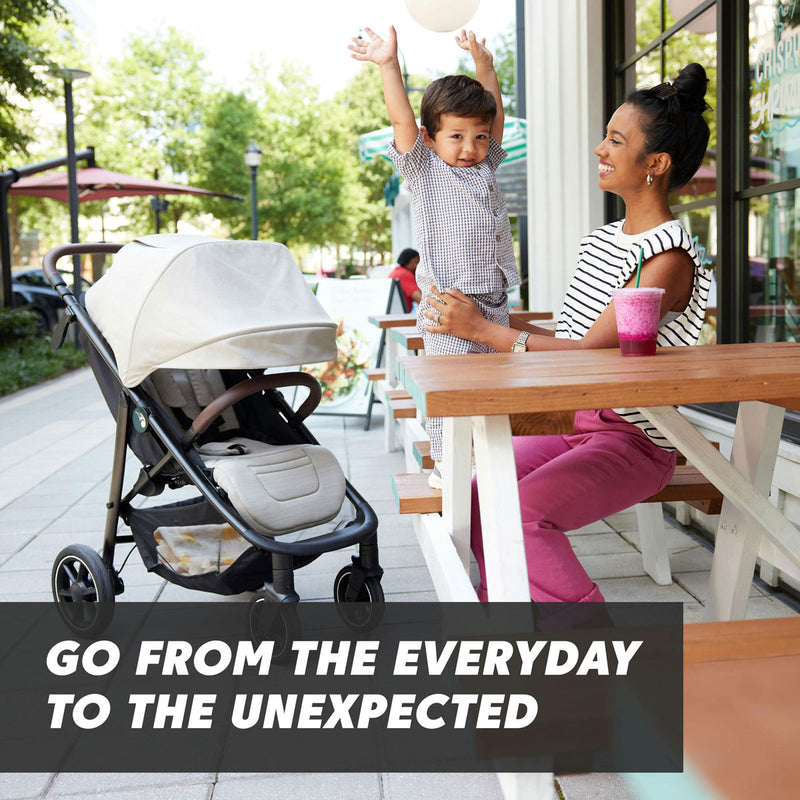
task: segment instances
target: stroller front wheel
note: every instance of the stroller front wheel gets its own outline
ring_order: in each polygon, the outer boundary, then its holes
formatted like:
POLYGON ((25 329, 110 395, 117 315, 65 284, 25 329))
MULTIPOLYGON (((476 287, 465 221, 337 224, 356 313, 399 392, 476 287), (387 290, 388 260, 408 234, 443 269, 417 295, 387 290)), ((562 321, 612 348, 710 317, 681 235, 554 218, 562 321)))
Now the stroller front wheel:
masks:
POLYGON ((379 578, 374 576, 365 577, 359 576, 352 565, 347 565, 340 570, 334 581, 333 596, 340 616, 347 626, 354 630, 369 630, 379 624, 383 616, 385 597, 379 578), (358 577, 363 578, 360 587, 356 586, 358 577))
POLYGON ((80 636, 91 637, 100 633, 107 627, 113 617, 115 596, 112 577, 101 557, 96 551, 87 546, 78 544, 66 547, 60 552, 55 560, 52 572, 52 587, 53 597, 63 621, 72 632, 80 636))
POLYGON ((296 609, 296 603, 281 603, 268 600, 262 590, 252 596, 248 612, 248 620, 251 638, 256 645, 264 641, 273 641, 272 661, 277 664, 285 663, 291 655, 292 644, 301 634, 301 628, 296 609))

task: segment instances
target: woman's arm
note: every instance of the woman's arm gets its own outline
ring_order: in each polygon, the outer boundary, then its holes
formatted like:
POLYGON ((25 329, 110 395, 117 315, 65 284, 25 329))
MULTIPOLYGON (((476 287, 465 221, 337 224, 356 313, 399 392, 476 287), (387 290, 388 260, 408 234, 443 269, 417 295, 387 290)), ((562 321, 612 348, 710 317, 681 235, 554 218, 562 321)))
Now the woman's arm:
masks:
MULTIPOLYGON (((487 345, 500 352, 509 352, 519 336, 518 331, 486 320, 472 300, 456 289, 446 289, 440 292, 434 286, 426 299, 427 303, 439 312, 437 325, 437 312, 428 310, 424 312, 429 321, 424 328, 431 333, 446 333, 487 345)), ((669 310, 682 311, 688 302, 691 292, 695 266, 686 252, 678 248, 657 255, 645 262, 642 268, 639 286, 659 286, 665 288, 661 309, 662 318, 669 310)), ((532 350, 600 349, 619 346, 613 302, 603 310, 584 338, 576 340, 555 337, 553 332, 540 328, 528 338, 526 348, 532 350)), ((635 275, 626 285, 635 286, 635 275)))

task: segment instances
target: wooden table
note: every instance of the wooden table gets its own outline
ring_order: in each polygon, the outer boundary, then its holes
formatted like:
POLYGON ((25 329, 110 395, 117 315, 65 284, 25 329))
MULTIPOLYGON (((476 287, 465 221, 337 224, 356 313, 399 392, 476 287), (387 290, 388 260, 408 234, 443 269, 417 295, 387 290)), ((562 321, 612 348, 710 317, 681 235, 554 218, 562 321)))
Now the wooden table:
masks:
MULTIPOLYGON (((725 496, 716 539, 711 575, 711 597, 706 611, 711 619, 743 617, 760 541, 764 535, 793 562, 800 565, 800 533, 767 499, 779 443, 784 407, 797 408, 800 395, 800 343, 774 343, 661 348, 654 357, 624 358, 618 349, 400 358, 398 376, 425 415, 444 417, 444 448, 442 514, 419 515, 418 538, 440 600, 478 601, 469 578, 470 449, 474 442, 489 600, 527 602, 529 595, 509 414, 622 407, 638 407, 725 496), (676 405, 739 400, 739 409, 730 462, 677 411, 676 405)), ((552 775, 506 773, 498 776, 508 800, 553 800, 552 775)))
POLYGON ((755 798, 789 798, 797 796, 800 785, 800 760, 797 756, 797 721, 800 716, 800 695, 795 689, 800 672, 800 617, 793 618, 694 624, 684 627, 684 732, 685 773, 673 775, 633 775, 627 777, 642 798, 687 797, 715 800, 751 800, 755 798))
POLYGON ((588 351, 400 358, 399 377, 425 416, 444 416, 443 514, 423 520, 430 540, 425 554, 441 599, 475 600, 466 570, 469 564, 470 441, 473 437, 479 484, 489 598, 494 600, 525 601, 529 599, 515 471, 508 414, 637 406, 725 496, 711 570, 711 598, 707 610, 710 619, 743 618, 760 539, 765 536, 795 564, 800 564, 800 533, 767 499, 779 443, 784 407, 798 408, 800 395, 800 343, 766 343, 756 344, 660 348, 655 357, 625 358, 615 349, 588 351), (731 461, 726 460, 676 409, 676 405, 740 400, 731 461))

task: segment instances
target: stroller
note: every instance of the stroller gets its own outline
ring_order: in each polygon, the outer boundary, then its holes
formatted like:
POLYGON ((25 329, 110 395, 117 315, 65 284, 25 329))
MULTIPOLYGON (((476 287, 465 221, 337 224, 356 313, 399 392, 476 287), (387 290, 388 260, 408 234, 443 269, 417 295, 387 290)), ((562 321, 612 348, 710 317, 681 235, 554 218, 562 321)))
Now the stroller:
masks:
POLYGON ((117 426, 102 553, 79 543, 59 552, 52 570, 52 594, 64 620, 75 633, 96 634, 110 622, 115 596, 124 592, 123 580, 114 566, 115 545, 134 542, 147 569, 182 587, 226 595, 255 591, 249 608, 265 610, 270 603, 297 603, 293 573, 326 552, 358 545, 358 554, 334 577, 333 598, 345 623, 356 628, 371 628, 381 618, 384 599, 378 555, 376 514, 346 479, 336 458, 316 441, 303 422, 322 399, 319 381, 296 367, 336 357, 336 325, 320 306, 287 249, 277 243, 218 240, 196 236, 162 234, 140 238, 124 246, 104 243, 58 246, 44 255, 43 271, 66 305, 66 316, 51 338, 54 349, 63 344, 69 324, 78 322, 78 336, 117 426), (116 253, 111 269, 77 299, 55 266, 63 256, 92 253, 116 253), (142 465, 132 487, 122 496, 128 448, 142 465), (181 490, 179 500, 151 506, 164 489, 181 490), (295 411, 288 394, 307 395, 295 411), (131 530, 119 530, 121 519, 131 530))

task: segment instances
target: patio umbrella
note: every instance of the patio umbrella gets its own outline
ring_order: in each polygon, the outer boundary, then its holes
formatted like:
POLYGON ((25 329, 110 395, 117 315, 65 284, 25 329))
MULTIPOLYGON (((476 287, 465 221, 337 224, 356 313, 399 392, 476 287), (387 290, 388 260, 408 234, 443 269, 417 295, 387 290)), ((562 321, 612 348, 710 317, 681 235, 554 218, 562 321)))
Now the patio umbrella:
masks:
MULTIPOLYGON (((240 196, 219 193, 204 189, 178 184, 167 183, 152 179, 140 178, 97 167, 85 167, 77 170, 77 180, 79 203, 116 197, 185 194, 200 196, 210 196, 241 200, 240 196)), ((51 198, 68 204, 68 176, 66 172, 34 174, 20 179, 10 185, 9 192, 13 194, 51 198)))
MULTIPOLYGON (((503 163, 507 164, 525 158, 527 150, 527 125, 526 120, 513 117, 506 117, 504 124, 503 139, 502 145, 508 155, 503 163)), ((359 156, 362 161, 367 162, 381 156, 388 160, 387 148, 393 137, 393 131, 391 127, 387 127, 366 133, 359 137, 359 156)))

